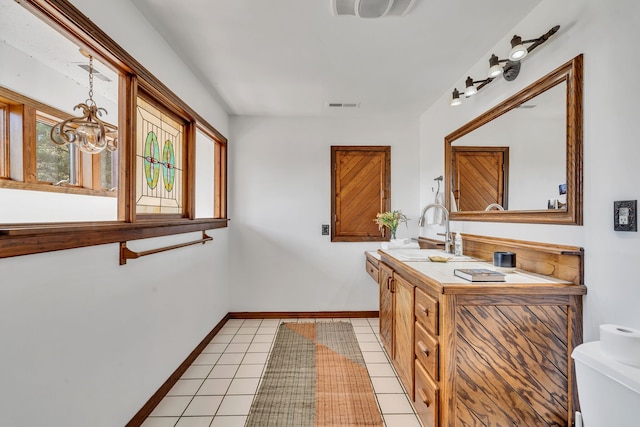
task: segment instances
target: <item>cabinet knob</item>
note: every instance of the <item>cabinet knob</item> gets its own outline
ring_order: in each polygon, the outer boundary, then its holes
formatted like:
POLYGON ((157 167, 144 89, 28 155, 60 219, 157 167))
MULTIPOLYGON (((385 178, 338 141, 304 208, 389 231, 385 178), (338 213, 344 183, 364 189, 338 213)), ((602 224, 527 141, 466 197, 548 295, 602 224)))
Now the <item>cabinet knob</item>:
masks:
POLYGON ((429 354, 429 351, 425 344, 421 341, 419 341, 418 344, 418 346, 421 352, 423 352, 428 358, 429 354))
POLYGON ((426 316, 429 316, 429 312, 428 308, 420 304, 419 305, 419 309, 423 312, 424 312, 426 316))
POLYGON ((418 393, 420 396, 421 401, 428 407, 430 406, 430 402, 428 398, 422 389, 418 389, 418 393))

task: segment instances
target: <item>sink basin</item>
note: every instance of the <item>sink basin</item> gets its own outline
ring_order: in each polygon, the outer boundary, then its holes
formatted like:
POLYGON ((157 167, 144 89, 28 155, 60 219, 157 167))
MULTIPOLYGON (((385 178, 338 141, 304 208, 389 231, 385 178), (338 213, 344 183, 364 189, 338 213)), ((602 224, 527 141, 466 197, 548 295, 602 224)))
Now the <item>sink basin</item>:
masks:
POLYGON ((468 256, 456 256, 452 254, 449 254, 441 250, 433 249, 400 248, 395 249, 388 249, 385 251, 395 258, 402 261, 422 261, 431 262, 429 259, 430 256, 439 256, 447 258, 450 258, 449 262, 454 261, 458 262, 461 261, 477 261, 473 258, 468 256))

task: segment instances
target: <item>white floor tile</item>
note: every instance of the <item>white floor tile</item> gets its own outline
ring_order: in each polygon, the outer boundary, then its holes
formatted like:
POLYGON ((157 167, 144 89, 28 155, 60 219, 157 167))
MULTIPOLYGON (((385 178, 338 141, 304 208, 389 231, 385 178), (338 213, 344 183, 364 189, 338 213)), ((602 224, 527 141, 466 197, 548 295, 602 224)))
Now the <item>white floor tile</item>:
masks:
POLYGON ((212 365, 216 364, 221 355, 221 353, 201 353, 196 359, 193 363, 193 365, 212 365))
POLYGON ((362 352, 362 354, 366 364, 375 363, 386 363, 389 361, 388 360, 385 353, 381 351, 378 351, 374 352, 362 352))
POLYGON ((254 397, 253 395, 228 395, 224 397, 224 398, 218 410, 217 415, 248 415, 250 408, 252 402, 254 397))
POLYGON ((228 343, 233 339, 234 335, 216 335, 211 341, 211 343, 228 343))
POLYGON ((257 343, 253 342, 249 347, 247 351, 250 352, 266 352, 270 351, 271 345, 271 343, 257 343))
POLYGON ((277 331, 277 327, 275 326, 263 326, 259 327, 256 333, 259 334, 275 334, 277 331))
POLYGON ((223 335, 226 334, 232 334, 232 335, 236 334, 238 330, 241 327, 238 325, 225 325, 219 332, 219 334, 223 335))
POLYGON ((244 427, 246 422, 247 416, 216 416, 213 421, 210 427, 244 427))
POLYGON ((262 319, 246 319, 242 325, 242 327, 247 327, 260 326, 262 322, 262 319))
POLYGON ((181 417, 177 423, 175 427, 209 427, 213 419, 214 418, 210 416, 206 417, 198 416, 196 417, 181 417))
POLYGON ((419 427, 420 424, 400 383, 380 344, 378 318, 335 319, 331 318, 297 318, 293 319, 231 319, 212 340, 160 403, 149 418, 143 423, 142 427, 243 427, 252 402, 261 380, 278 327, 283 322, 314 322, 343 321, 352 323, 387 427, 419 427))
MULTIPOLYGON (((225 353, 245 353, 249 347, 251 342, 249 339, 249 341, 241 343, 230 343, 226 349, 225 348, 225 353)), ((253 338, 253 336, 251 335, 245 335, 246 337, 253 338)))
POLYGON ((203 353, 223 353, 226 348, 228 344, 229 343, 211 343, 207 345, 203 351, 203 353))
POLYGON ((188 406, 184 412, 183 416, 205 416, 207 415, 214 416, 223 399, 223 396, 195 396, 188 406))
POLYGON ((237 334, 254 334, 257 332, 258 328, 258 326, 244 326, 244 325, 238 330, 237 334))
POLYGON ((256 334, 253 338, 253 343, 272 343, 275 337, 275 334, 256 334))
POLYGON ((265 352, 263 353, 246 353, 244 358, 243 359, 241 364, 260 364, 264 365, 267 362, 269 353, 265 352))
POLYGON ((378 340, 375 335, 376 334, 370 333, 366 333, 368 334, 359 333, 361 334, 356 334, 356 338, 359 343, 364 342, 378 342, 378 340))
POLYGON ((252 395, 256 393, 258 385, 260 378, 234 378, 226 394, 231 395, 246 394, 246 395, 250 394, 252 395))
POLYGON ((238 370, 239 365, 218 365, 214 366, 212 370, 208 376, 208 378, 233 378, 238 370))
POLYGON ((404 394, 404 390, 401 385, 399 381, 394 377, 372 377, 371 380, 376 394, 380 394, 399 393, 404 394))
POLYGON ((239 367, 235 376, 237 378, 260 378, 264 369, 264 365, 260 364, 244 364, 239 367))
POLYGON ((376 396, 378 400, 383 415, 390 414, 413 414, 414 412, 412 407, 407 398, 406 394, 377 394, 376 396))
POLYGON ((212 365, 191 365, 185 372, 180 379, 202 379, 207 378, 212 369, 212 365))
POLYGON ((281 320, 279 319, 264 319, 261 324, 261 326, 269 326, 278 327, 281 322, 281 320))
POLYGON ((383 416, 385 423, 386 427, 421 427, 421 425, 417 418, 414 414, 388 414, 383 416))
POLYGON ((193 396, 197 391, 203 383, 203 379, 179 379, 176 383, 167 394, 167 396, 193 396))
POLYGON ((395 372, 389 363, 379 363, 375 364, 366 364, 370 377, 397 377, 395 372))
POLYGON ((364 352, 378 351, 382 351, 382 347, 380 345, 377 341, 374 341, 370 342, 363 342, 359 343, 361 351, 364 352))
POLYGON ((163 398, 149 416, 178 416, 182 415, 182 414, 192 398, 192 396, 170 396, 163 398))
POLYGON ((240 364, 245 354, 244 352, 240 353, 224 353, 219 359, 217 363, 217 365, 227 365, 240 364))
POLYGON ((231 344, 240 343, 251 343, 254 337, 253 335, 237 335, 232 339, 231 344))
POLYGON ((174 427, 180 417, 148 417, 141 425, 141 427, 174 427))
POLYGON ((232 378, 209 378, 204 381, 200 388, 197 392, 197 395, 225 395, 232 381, 232 378))

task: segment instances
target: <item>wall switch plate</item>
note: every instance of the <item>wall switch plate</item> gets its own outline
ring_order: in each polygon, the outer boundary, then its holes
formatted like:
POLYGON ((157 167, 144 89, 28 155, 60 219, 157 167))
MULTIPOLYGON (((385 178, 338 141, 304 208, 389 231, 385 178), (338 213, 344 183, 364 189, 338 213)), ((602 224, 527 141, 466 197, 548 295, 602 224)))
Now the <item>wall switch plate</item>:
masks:
POLYGON ((323 224, 322 227, 322 235, 329 235, 330 233, 330 226, 327 224, 323 224))
POLYGON ((637 232, 637 200, 631 200, 629 201, 614 201, 614 231, 632 231, 637 232))

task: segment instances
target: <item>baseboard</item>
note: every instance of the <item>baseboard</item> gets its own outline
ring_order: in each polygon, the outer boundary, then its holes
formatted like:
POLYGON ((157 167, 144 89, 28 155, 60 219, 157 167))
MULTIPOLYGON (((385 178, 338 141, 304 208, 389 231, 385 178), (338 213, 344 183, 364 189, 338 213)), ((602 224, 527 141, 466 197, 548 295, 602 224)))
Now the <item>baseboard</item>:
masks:
POLYGON ((325 311, 323 312, 229 312, 196 347, 182 363, 160 387, 124 427, 139 427, 182 376, 213 338, 220 330, 229 319, 251 319, 264 318, 266 319, 281 318, 379 318, 379 311, 325 311))
POLYGON ((230 317, 228 313, 206 336, 187 357, 182 363, 159 388, 124 427, 139 427, 182 376, 213 338, 221 329, 230 317))
POLYGON ((379 317, 379 311, 323 311, 321 312, 229 312, 228 315, 230 319, 255 319, 294 318, 375 318, 379 317))

